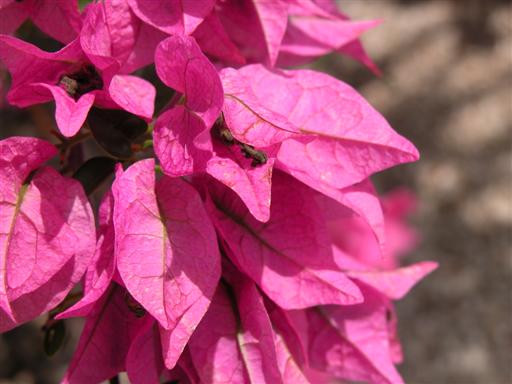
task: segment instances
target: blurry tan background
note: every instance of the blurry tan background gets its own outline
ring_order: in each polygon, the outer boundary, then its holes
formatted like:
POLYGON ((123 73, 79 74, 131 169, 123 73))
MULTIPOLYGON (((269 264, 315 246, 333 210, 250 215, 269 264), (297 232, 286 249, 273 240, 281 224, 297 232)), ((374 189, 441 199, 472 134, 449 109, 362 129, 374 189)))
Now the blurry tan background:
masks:
MULTIPOLYGON (((414 220, 423 238, 421 246, 407 261, 437 260, 441 267, 419 285, 406 299, 398 303, 400 335, 404 346, 405 362, 400 368, 407 383, 415 384, 512 384, 512 69, 512 7, 509 0, 341 0, 340 7, 354 19, 383 18, 385 23, 364 36, 365 47, 383 71, 382 78, 376 78, 364 68, 343 57, 331 56, 321 60, 320 67, 353 85, 387 118, 395 129, 413 141, 421 151, 422 159, 417 163, 385 172, 375 178, 381 190, 386 191, 398 185, 406 185, 418 193, 421 207, 414 220)), ((63 350, 52 358, 42 359, 40 321, 23 326, 0 337, 0 383, 56 383, 62 375, 76 340, 70 339, 63 350)), ((0 111, 0 125, 27 123, 19 111, 3 107, 0 111)))

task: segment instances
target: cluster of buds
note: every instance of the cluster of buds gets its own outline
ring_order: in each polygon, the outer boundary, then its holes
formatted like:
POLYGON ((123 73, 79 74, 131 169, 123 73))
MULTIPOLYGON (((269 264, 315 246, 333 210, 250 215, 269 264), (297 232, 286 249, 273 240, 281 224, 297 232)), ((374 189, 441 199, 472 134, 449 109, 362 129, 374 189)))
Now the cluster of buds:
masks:
POLYGON ((51 353, 57 351, 67 317, 84 317, 86 325, 62 383, 98 383, 126 371, 131 383, 177 382, 182 383, 321 383, 339 379, 394 384, 403 382, 394 365, 402 360, 393 301, 402 298, 412 286, 437 266, 429 261, 401 268, 398 257, 413 247, 417 236, 404 222, 415 200, 404 191, 380 199, 369 178, 375 172, 418 159, 417 148, 390 127, 384 118, 349 85, 324 73, 292 68, 334 51, 348 55, 378 72, 357 38, 379 21, 352 22, 329 0, 108 0, 91 2, 80 12, 76 0, 6 0, 0 2, 0 62, 11 75, 7 103, 20 108, 54 101, 56 146, 40 138, 12 136, 0 141, 0 333, 47 313, 45 345, 51 353), (26 19, 63 46, 51 53, 12 35, 26 19), (44 165, 60 153, 60 166, 44 165), (103 195, 99 204, 91 204, 92 193, 103 195))

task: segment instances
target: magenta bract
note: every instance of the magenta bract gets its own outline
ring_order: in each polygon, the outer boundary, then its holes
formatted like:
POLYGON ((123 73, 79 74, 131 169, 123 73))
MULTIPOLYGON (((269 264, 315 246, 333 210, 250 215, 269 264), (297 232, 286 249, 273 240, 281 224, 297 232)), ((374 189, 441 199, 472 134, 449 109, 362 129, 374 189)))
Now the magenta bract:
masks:
POLYGON ((327 229, 319 213, 319 208, 314 202, 315 192, 286 176, 277 173, 273 178, 271 220, 264 224, 251 217, 244 206, 229 191, 210 188, 211 194, 211 209, 216 227, 228 247, 228 255, 239 269, 251 277, 269 297, 281 307, 287 309, 296 309, 323 304, 351 304, 363 301, 358 288, 337 267, 332 256, 329 244, 327 229), (294 193, 290 196, 288 192, 292 184, 294 193))
POLYGON ((79 32, 82 25, 77 2, 69 0, 54 0, 49 2, 42 0, 26 0, 22 1, 12 0, 2 0, 0 3, 0 33, 5 34, 9 34, 13 32, 28 18, 45 33, 59 41, 64 43, 68 43, 74 39, 79 32))
POLYGON ((162 328, 162 344, 164 349, 166 365, 171 369, 178 359, 190 336, 202 317, 208 306, 220 276, 220 260, 213 227, 196 192, 185 181, 164 177, 155 184, 154 165, 153 160, 145 160, 135 164, 117 177, 113 187, 114 201, 115 253, 120 276, 129 292, 159 323, 162 328), (145 263, 139 263, 142 257, 145 263))
POLYGON ((0 224, 0 261, 2 266, 0 270, 0 330, 4 331, 31 319, 52 308, 61 301, 82 276, 90 262, 94 251, 95 237, 94 217, 91 208, 82 188, 78 182, 62 176, 52 169, 46 167, 38 169, 44 162, 55 155, 55 148, 48 143, 37 139, 14 137, 0 142, 0 183, 1 187, 0 202, 1 207, 0 224), (33 303, 27 306, 28 301, 33 303))

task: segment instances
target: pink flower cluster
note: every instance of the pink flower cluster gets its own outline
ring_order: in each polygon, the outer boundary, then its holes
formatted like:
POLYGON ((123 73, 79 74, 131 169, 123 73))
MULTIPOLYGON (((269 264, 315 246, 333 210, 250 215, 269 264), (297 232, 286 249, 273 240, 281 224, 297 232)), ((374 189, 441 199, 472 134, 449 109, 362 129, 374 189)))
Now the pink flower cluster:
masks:
POLYGON ((131 383, 158 383, 161 379, 195 383, 322 383, 337 379, 394 384, 403 382, 394 365, 402 360, 393 303, 437 266, 429 261, 401 268, 397 258, 415 245, 416 235, 404 222, 415 200, 403 191, 379 200, 369 179, 374 172, 419 159, 416 147, 399 135, 349 84, 310 69, 279 69, 305 63, 333 51, 351 56, 377 72, 357 38, 378 21, 353 22, 337 10, 334 0, 108 0, 90 3, 81 13, 75 0, 0 0, 0 60, 12 75, 7 101, 18 108, 54 101, 56 125, 64 144, 92 130, 96 138, 113 135, 117 122, 97 128, 96 113, 122 112, 143 122, 145 134, 152 138, 133 156, 112 155, 118 164, 96 214, 80 182, 43 164, 59 153, 56 147, 41 139, 13 136, 0 142, 0 333, 49 311, 53 326, 70 317, 85 317, 85 327, 63 383, 98 383, 126 370, 131 383), (27 17, 45 33, 66 45, 58 51, 49 53, 11 35, 27 17), (162 87, 174 90, 163 109, 155 113, 156 83, 140 77, 141 69, 153 65, 162 87), (81 281, 82 293, 77 301, 69 291, 81 281))

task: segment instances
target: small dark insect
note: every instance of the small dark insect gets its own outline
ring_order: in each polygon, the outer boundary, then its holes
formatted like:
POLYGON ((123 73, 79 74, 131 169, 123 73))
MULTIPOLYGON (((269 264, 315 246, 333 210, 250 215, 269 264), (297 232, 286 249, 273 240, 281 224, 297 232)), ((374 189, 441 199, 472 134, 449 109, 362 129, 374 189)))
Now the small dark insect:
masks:
POLYGON ((223 127, 219 129, 219 131, 220 135, 224 143, 228 145, 232 145, 235 141, 235 140, 231 132, 225 127, 223 127))
POLYGON ((78 82, 75 80, 67 76, 63 76, 60 81, 60 83, 59 83, 66 92, 71 96, 75 96, 78 90, 78 82))
POLYGON ((252 163, 250 164, 254 167, 256 166, 265 164, 267 161, 267 155, 262 151, 256 150, 253 146, 243 143, 239 143, 241 150, 242 154, 247 158, 252 158, 252 163))
POLYGON ((60 79, 59 84, 65 89, 68 94, 76 99, 85 94, 94 90, 98 90, 103 88, 103 80, 92 64, 86 64, 81 66, 79 70, 65 75, 60 79))
POLYGON ((141 306, 141 304, 136 301, 127 291, 124 297, 124 300, 128 307, 130 311, 134 313, 137 318, 141 318, 142 317, 146 314, 146 310, 141 306))
POLYGON ((227 126, 225 122, 223 112, 216 121, 213 127, 214 131, 213 132, 216 136, 222 140, 224 144, 228 145, 232 145, 236 141, 227 126))
POLYGON ((231 132, 227 126, 222 113, 221 115, 217 120, 214 125, 214 134, 222 140, 224 144, 231 146, 231 145, 236 144, 240 147, 242 154, 247 158, 252 159, 251 166, 255 167, 266 163, 268 159, 267 155, 262 151, 256 149, 252 146, 248 144, 242 142, 236 139, 231 132))

